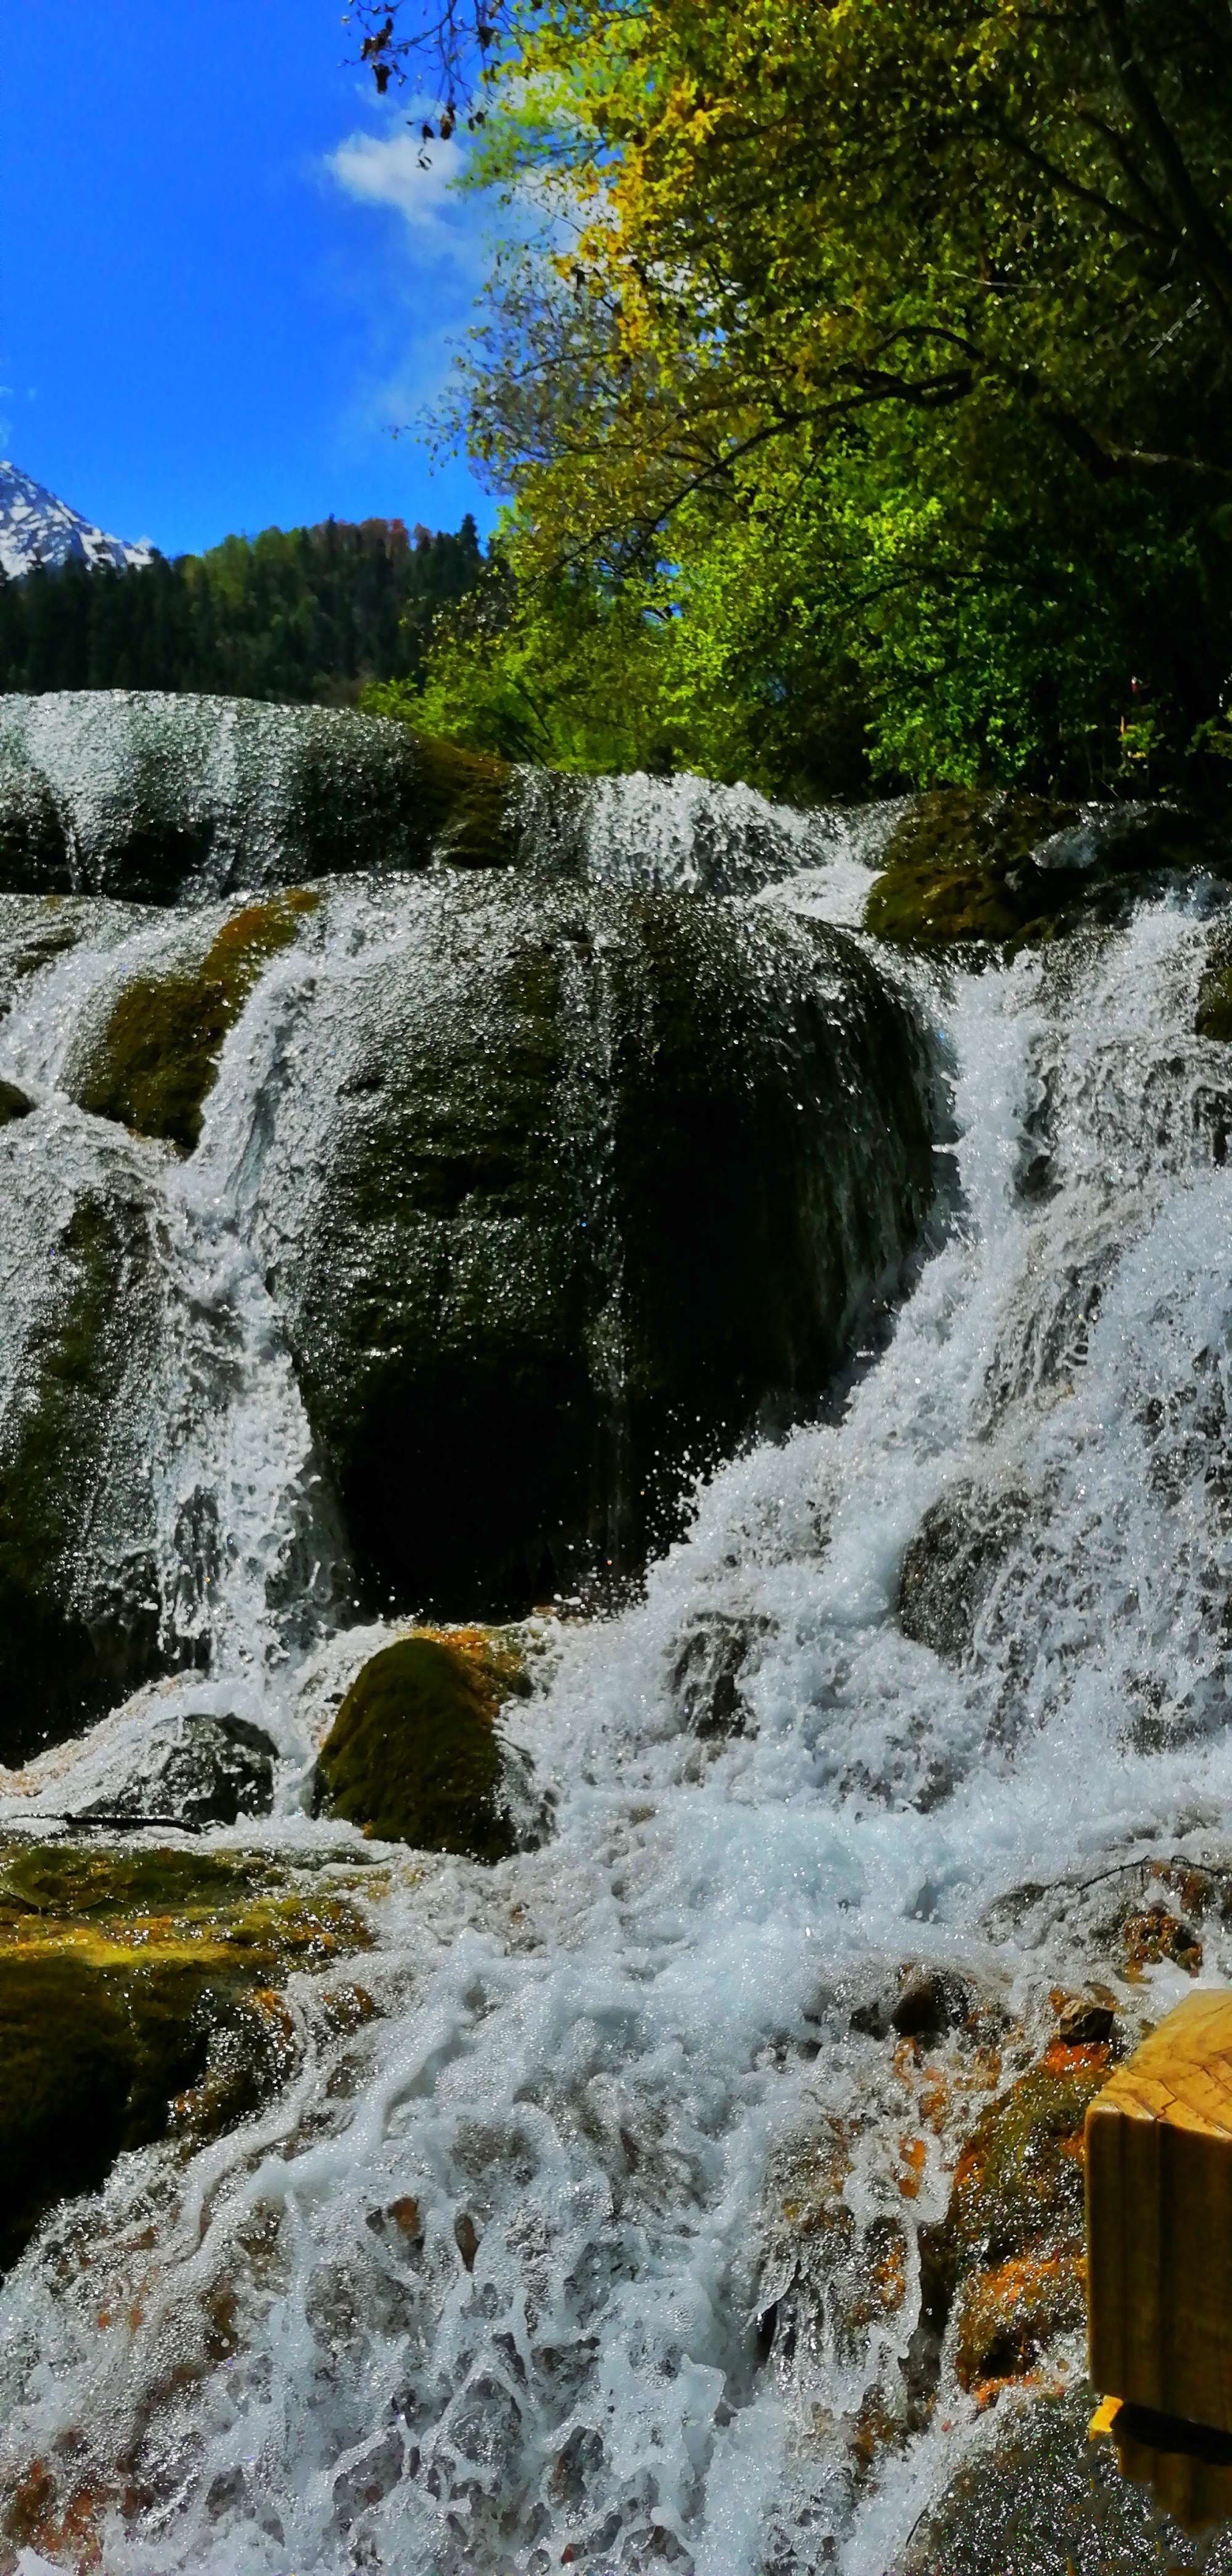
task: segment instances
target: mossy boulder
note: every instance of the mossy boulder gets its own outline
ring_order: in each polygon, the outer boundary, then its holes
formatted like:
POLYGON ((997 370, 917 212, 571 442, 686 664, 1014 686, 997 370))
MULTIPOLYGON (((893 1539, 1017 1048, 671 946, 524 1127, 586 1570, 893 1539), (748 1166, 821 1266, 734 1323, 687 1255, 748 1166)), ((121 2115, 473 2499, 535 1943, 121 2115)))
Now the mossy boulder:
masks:
POLYGON ((915 799, 885 845, 882 871, 870 892, 865 919, 868 930, 897 943, 932 948, 974 941, 1007 942, 1019 936, 1036 897, 1033 883, 1024 906, 1018 875, 1041 843, 1079 820, 1077 807, 1053 805, 1035 797, 990 797, 975 791, 941 788, 915 799))
POLYGON ((0 1761, 21 1762, 43 1744, 70 1735, 141 1682, 186 1658, 163 1600, 157 1547, 156 1434, 148 1428, 150 1388, 158 1385, 169 1289, 156 1246, 157 1208, 123 1141, 108 1151, 74 1111, 58 1108, 0 1126, 0 1264, 6 1284, 0 1351, 0 1761))
POLYGON ((528 1838, 518 1819, 528 1806, 526 1769, 504 1741, 498 1721, 502 1706, 530 1690, 523 1659, 512 1642, 483 1629, 422 1630, 394 1641, 367 1662, 345 1697, 319 1758, 316 1788, 317 1808, 345 1818, 384 1838, 495 1863, 528 1838))
POLYGON ((0 889, 103 893, 159 904, 204 900, 236 890, 269 891, 326 873, 421 868, 438 856, 468 867, 505 862, 519 853, 516 775, 505 763, 420 737, 403 724, 335 709, 282 707, 241 700, 115 689, 0 698, 0 889))
POLYGON ((629 1569, 678 1531, 683 1493, 756 1427, 783 1426, 818 1401, 877 1302, 892 1295, 933 1200, 930 1047, 912 1011, 845 934, 756 905, 536 882, 510 874, 403 886, 400 937, 319 977, 299 1027, 292 1071, 273 1109, 257 1214, 319 1450, 332 1472, 367 1602, 457 1619, 513 1616, 594 1568, 629 1569))
POLYGON ((1112 918, 1148 872, 1189 872, 1198 868, 1226 869, 1226 823, 1169 805, 1077 806, 1025 794, 942 788, 914 798, 884 848, 882 869, 868 896, 864 926, 887 941, 932 950, 977 943, 1004 945, 1047 940, 1090 911, 1112 918))
POLYGON ((355 1902, 356 1874, 295 1869, 261 1855, 170 1849, 11 1845, 0 1852, 0 2264, 10 2264, 57 2201, 99 2186, 118 2154, 178 2130, 195 2143, 257 2108, 294 2062, 294 2029, 279 1992, 292 1970, 324 1970, 369 1939, 355 1902))
POLYGON ((986 2112, 967 2144, 956 2168, 947 2215, 929 2238, 928 2260, 931 2276, 952 2292, 959 2279, 975 2268, 998 2264, 1032 2251, 1066 2246, 1082 2240, 1084 2177, 1082 2133, 1086 2109, 1109 2078, 1108 2047, 1055 2045, 986 2112))
POLYGON ((100 1037, 89 1049, 74 1086, 81 1105, 95 1114, 116 1119, 135 1133, 163 1138, 190 1153, 200 1135, 203 1102, 214 1082, 223 1042, 270 957, 294 940, 304 917, 316 909, 320 897, 310 888, 296 888, 243 908, 220 928, 197 969, 142 975, 124 983, 100 1037))
POLYGON ((921 2332, 936 2352, 956 2306, 956 2369, 961 2385, 985 2395, 1031 2370, 1052 2340, 1080 2325, 1085 2308, 1083 2122, 1087 2108, 1109 2078, 1109 2044, 1067 2044, 1059 2040, 986 2111, 958 2158, 945 2217, 921 2231, 921 2332))

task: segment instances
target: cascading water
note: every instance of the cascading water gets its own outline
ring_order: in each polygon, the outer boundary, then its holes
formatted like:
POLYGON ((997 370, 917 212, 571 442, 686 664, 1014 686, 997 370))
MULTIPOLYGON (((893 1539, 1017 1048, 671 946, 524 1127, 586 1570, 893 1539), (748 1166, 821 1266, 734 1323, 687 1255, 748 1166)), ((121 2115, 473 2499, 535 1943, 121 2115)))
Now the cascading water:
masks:
MULTIPOLYGON (((748 1449, 700 1493, 694 1525, 619 1616, 531 1622, 535 1690, 515 1729, 556 1798, 553 1840, 491 1868, 378 1846, 369 1873, 371 2019, 341 2036, 308 2028, 299 2071, 271 2108, 190 2159, 165 2145, 122 2158, 97 2202, 59 2214, 0 2290, 0 2481, 47 2463, 66 2496, 89 2496, 95 2561, 126 2576, 335 2576, 364 2567, 446 2576, 544 2576, 564 2563, 615 2576, 666 2562, 692 2576, 881 2576, 978 2428, 946 2343, 915 2393, 920 2225, 941 2215, 961 2127, 1038 2038, 1101 1872, 1162 1853, 1211 1854, 1232 1822, 1226 1650, 1232 1567, 1229 1360, 1232 1081, 1221 1049, 1190 1035, 1207 931, 1198 905, 1169 898, 1000 970, 912 974, 952 1071, 957 1183, 948 1228, 839 1418, 748 1449), (852 2010, 906 1957, 968 1975, 999 1996, 1009 2037, 996 2064, 922 2074, 852 2010), (918 1570, 915 1618, 898 1604, 904 1558, 918 1570), (1040 1882, 1073 1890, 1041 1912, 1040 1882)), ((342 1687, 384 1631, 336 1629, 337 1540, 314 1493, 311 1439, 265 1286, 280 1212, 262 1208, 263 1156, 312 979, 346 982, 372 947, 421 935, 374 889, 344 892, 271 964, 228 1039, 191 1162, 109 1131, 140 1172, 180 1318, 172 1377, 150 1392, 164 1558, 209 1556, 209 1596, 173 1614, 213 1644, 212 1689, 240 1680, 284 1755, 269 1842, 293 1852, 350 1852, 352 1829, 305 1814, 302 1779, 342 1687), (186 1546, 182 1515, 209 1507, 215 1539, 186 1546)), ((28 1089, 66 1139, 98 1131, 56 1088, 112 970, 118 927, 101 913, 98 935, 36 969, 0 1035, 0 1075, 28 1089)), ((9 1777, 7 1817, 72 1808, 75 1779, 99 1780, 137 1712, 9 1777)), ((759 900, 850 922, 866 870, 837 836, 759 900)), ((160 955, 184 930, 148 917, 123 935, 160 955)), ((1152 2010, 1188 1984, 1166 1963, 1153 1971, 1152 2010)), ((49 2563, 31 2546, 2 2559, 28 2576, 49 2563)))

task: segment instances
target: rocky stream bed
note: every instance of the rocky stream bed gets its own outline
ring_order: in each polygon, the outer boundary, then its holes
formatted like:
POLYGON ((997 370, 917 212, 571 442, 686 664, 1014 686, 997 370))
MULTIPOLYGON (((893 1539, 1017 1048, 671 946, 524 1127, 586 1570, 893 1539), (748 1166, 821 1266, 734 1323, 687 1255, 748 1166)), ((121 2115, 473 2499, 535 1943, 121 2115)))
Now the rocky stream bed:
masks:
POLYGON ((119 694, 0 701, 0 2573, 539 2576, 566 2565, 604 2576, 1060 2576, 1232 2565, 1228 2541, 1179 2534, 1086 2438, 1081 2124, 1110 2066, 1181 1993, 1232 1974, 1231 832, 1166 804, 1083 809, 959 794, 807 816, 692 779, 585 782, 519 774, 349 715, 119 694))

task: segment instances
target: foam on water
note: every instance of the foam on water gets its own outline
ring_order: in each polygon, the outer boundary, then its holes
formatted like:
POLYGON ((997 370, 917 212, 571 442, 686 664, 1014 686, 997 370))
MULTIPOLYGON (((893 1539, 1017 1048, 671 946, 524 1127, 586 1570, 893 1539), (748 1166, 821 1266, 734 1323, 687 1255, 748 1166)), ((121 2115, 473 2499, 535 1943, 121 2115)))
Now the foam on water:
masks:
POLYGON ((746 784, 724 786, 684 771, 665 779, 638 773, 592 779, 529 770, 522 775, 520 801, 525 841, 548 864, 582 869, 603 881, 642 889, 750 893, 802 878, 807 884, 792 891, 801 909, 815 909, 821 918, 853 925, 862 918, 870 877, 907 800, 893 800, 852 809, 823 807, 803 810, 769 802, 746 784))
MULTIPOLYGON (((900 2153, 916 2111, 884 2048, 852 2031, 841 1997, 909 1955, 995 1978, 1028 2024, 1057 1968, 1056 1948, 988 1914, 1005 1891, 1143 1851, 1205 1848, 1232 1820, 1225 1628, 1232 1564, 1228 1443, 1232 1091, 1222 1051, 1190 1035, 1204 933, 1198 917, 1159 901, 1123 929, 931 989, 953 1071, 959 1193, 951 1227, 841 1417, 736 1459, 700 1496, 695 1526, 619 1618, 534 1627, 537 1688, 516 1729, 557 1798, 555 1839, 494 1869, 367 1847, 375 1948, 362 1969, 381 2017, 331 2039, 302 1987, 303 2068, 260 2119, 185 2162, 171 2146, 124 2158, 82 2223, 64 2213, 0 2291, 0 2474, 47 2462, 92 2504, 106 2568, 124 2576, 333 2576, 372 2566, 436 2576, 545 2576, 565 2562, 620 2576, 666 2561, 692 2576, 881 2575, 973 2421, 948 2364, 934 2429, 909 2435, 877 2479, 853 2471, 849 2428, 870 2388, 896 2386, 918 2305, 914 2226, 945 2207, 947 2149, 929 2132, 907 2196, 900 2153), (906 1637, 895 1614, 902 1557, 928 1512, 971 1491, 1006 1502, 1005 1535, 957 1663, 906 1637), (782 2221, 794 2159, 842 2141, 841 2228, 805 2244, 782 2221), (842 2284, 889 2221, 902 2233, 905 2294, 879 2311, 843 2306, 842 2284), (696 1706, 725 1674, 742 1730, 699 1734, 696 1706)), ((381 1631, 331 1640, 324 1592, 301 1634, 276 1623, 271 1566, 305 1561, 306 1428, 248 1240, 260 1192, 261 1131, 306 974, 327 969, 309 947, 279 957, 228 1043, 199 1153, 181 1169, 154 1147, 169 1253, 206 1319, 182 1355, 195 1487, 213 1483, 226 1546, 213 1634, 218 1665, 255 1675, 288 1757, 275 1841, 303 1851, 354 1849, 349 1830, 302 1814, 298 1781, 327 1709, 381 1631), (210 1371, 223 1316, 232 1357, 225 1396, 210 1371)), ((29 1053, 69 961, 0 1042, 0 1071, 54 1085, 57 1057, 29 1053)), ((339 973, 358 942, 401 933, 356 890, 322 930, 339 973)), ((825 909, 824 864, 773 897, 825 909)), ((830 886, 834 914, 853 917, 842 868, 830 886)))

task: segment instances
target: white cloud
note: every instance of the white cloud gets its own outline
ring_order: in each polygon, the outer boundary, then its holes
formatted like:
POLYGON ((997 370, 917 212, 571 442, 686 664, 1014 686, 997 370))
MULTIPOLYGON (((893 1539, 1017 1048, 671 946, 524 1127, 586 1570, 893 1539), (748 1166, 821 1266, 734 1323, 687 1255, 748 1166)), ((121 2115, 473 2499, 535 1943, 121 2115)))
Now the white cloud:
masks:
POLYGON ((368 237, 362 256, 357 259, 350 226, 336 253, 336 269, 349 298, 368 315, 368 346, 347 406, 345 428, 350 437, 362 439, 397 424, 425 435, 427 418, 445 388, 457 350, 474 313, 474 300, 491 263, 490 207, 484 194, 458 191, 455 183, 465 164, 465 140, 421 144, 418 118, 383 130, 354 130, 316 165, 318 181, 368 212, 362 228, 368 237))
POLYGON ((416 135, 406 129, 383 137, 360 131, 349 136, 327 158, 326 168, 344 192, 359 202, 394 209, 417 235, 432 235, 439 247, 449 240, 459 251, 470 248, 471 226, 466 225, 453 188, 463 164, 463 153, 455 140, 422 145, 416 135))

